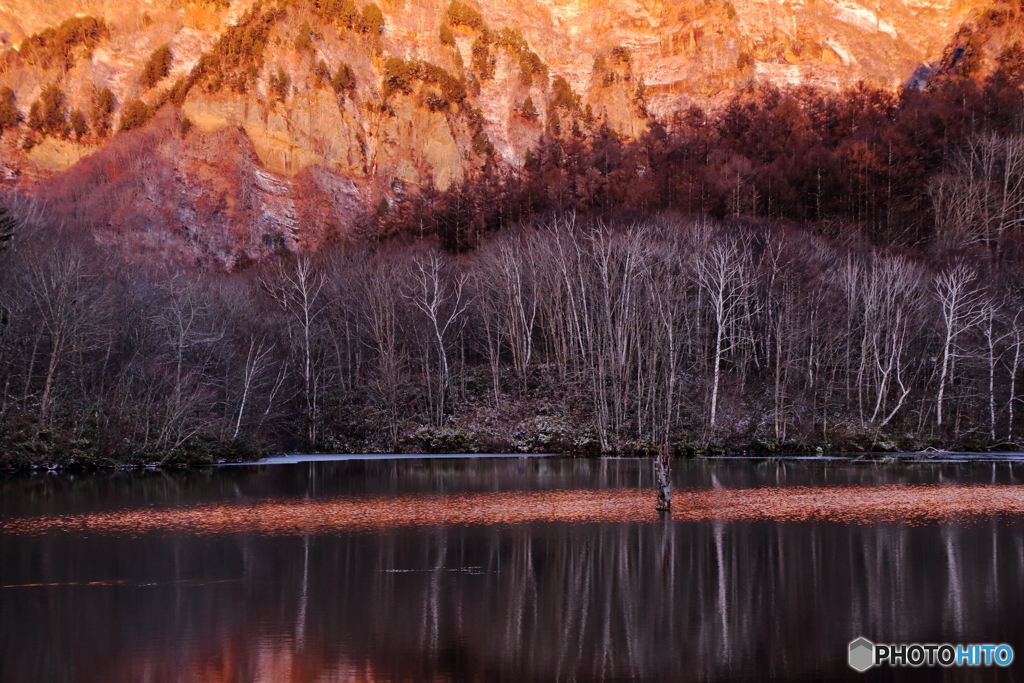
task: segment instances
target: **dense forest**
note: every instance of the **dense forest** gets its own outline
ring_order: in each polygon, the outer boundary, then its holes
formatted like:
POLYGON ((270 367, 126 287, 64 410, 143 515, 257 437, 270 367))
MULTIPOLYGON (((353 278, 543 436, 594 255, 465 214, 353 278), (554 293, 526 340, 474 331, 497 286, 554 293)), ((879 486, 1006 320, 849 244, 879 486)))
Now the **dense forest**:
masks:
POLYGON ((1011 202, 1016 190, 995 177, 1002 172, 1007 183, 1020 173, 1014 153, 1001 151, 1001 146, 1014 145, 1022 131, 1022 88, 1024 84, 1024 47, 1018 42, 1003 50, 992 74, 978 79, 967 52, 953 59, 922 88, 906 88, 897 93, 864 85, 840 94, 807 87, 783 90, 770 86, 736 95, 720 109, 707 111, 695 105, 666 121, 653 121, 648 132, 636 141, 623 141, 599 122, 562 128, 557 115, 548 115, 546 133, 536 151, 528 155, 523 172, 511 173, 497 166, 486 166, 482 175, 451 191, 411 194, 378 219, 372 230, 385 233, 436 234, 449 251, 470 250, 485 233, 532 216, 567 211, 628 220, 668 211, 683 214, 782 220, 806 225, 812 232, 839 237, 853 232, 875 245, 921 246, 939 240, 951 246, 965 242, 965 231, 993 246, 1010 222, 1002 206, 992 215, 996 191, 1011 202))
POLYGON ((772 88, 739 94, 719 111, 691 109, 630 142, 553 126, 521 172, 494 167, 449 193, 422 191, 367 215, 361 240, 247 266, 233 273, 126 268, 92 240, 86 226, 61 226, 29 198, 8 196, 0 228, 0 456, 7 467, 198 462, 250 457, 273 450, 649 452, 665 441, 677 452, 1019 447, 1024 356, 1024 107, 1024 49, 1006 49, 994 74, 982 81, 952 69, 926 86, 895 94, 864 87, 842 94, 772 88))

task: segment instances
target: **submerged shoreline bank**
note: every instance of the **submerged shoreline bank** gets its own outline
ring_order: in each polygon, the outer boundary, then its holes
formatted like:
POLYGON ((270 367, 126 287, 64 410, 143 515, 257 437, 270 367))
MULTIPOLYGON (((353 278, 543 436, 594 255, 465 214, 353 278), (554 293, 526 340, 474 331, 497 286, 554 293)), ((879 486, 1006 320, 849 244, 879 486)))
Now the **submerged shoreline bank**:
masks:
MULTIPOLYGON (((255 532, 265 535, 297 535, 445 526, 511 525, 544 522, 608 523, 655 523, 661 520, 649 489, 610 489, 453 493, 392 496, 333 496, 325 498, 281 498, 132 511, 117 510, 63 515, 32 516, 0 522, 0 533, 25 536, 65 533, 117 536, 182 532, 203 535, 255 532)), ((893 485, 821 487, 793 486, 746 489, 679 489, 672 521, 713 521, 832 522, 851 524, 905 523, 913 525, 956 522, 965 525, 996 514, 1017 518, 1024 515, 1024 485, 899 484, 893 485)))

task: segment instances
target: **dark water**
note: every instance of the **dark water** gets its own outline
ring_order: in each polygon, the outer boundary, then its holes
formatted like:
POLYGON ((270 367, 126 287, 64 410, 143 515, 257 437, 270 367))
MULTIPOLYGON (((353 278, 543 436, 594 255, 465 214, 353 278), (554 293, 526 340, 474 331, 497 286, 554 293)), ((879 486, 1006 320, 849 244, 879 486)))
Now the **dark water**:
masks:
MULTIPOLYGON (((1024 528, 1018 519, 1001 517, 974 524, 850 526, 836 523, 685 522, 573 524, 561 522, 300 535, 150 533, 132 537, 97 534, 0 535, 0 678, 1 682, 340 681, 658 681, 757 680, 1024 680, 1024 528), (875 669, 860 675, 846 666, 846 644, 862 635, 876 642, 1009 643, 1018 655, 1008 669, 875 669)), ((0 520, 45 515, 168 507, 273 498, 650 486, 650 463, 643 460, 514 459, 345 461, 75 477, 43 475, 0 480, 0 520)), ((737 460, 676 463, 675 485, 736 488, 789 485, 838 486, 936 482, 1024 484, 1024 464, 1013 462, 878 465, 835 461, 766 462, 737 460)))

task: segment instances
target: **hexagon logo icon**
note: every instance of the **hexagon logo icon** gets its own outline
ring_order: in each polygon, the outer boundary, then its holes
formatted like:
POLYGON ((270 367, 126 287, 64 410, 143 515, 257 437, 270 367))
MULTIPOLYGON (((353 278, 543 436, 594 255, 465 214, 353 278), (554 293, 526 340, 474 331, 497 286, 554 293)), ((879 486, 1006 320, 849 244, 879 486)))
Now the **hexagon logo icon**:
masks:
POLYGON ((873 666, 874 654, 874 644, 862 636, 849 644, 849 666, 859 672, 863 672, 873 666))

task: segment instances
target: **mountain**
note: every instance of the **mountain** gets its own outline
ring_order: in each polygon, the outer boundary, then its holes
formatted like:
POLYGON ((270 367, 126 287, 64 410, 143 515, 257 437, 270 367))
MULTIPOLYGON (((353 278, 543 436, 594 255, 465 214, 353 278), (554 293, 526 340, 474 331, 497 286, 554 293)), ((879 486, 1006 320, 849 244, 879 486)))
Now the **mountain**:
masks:
POLYGON ((544 135, 590 134, 603 129, 627 140, 693 106, 716 107, 734 94, 766 84, 842 89, 863 81, 883 89, 920 84, 935 71, 984 70, 1021 32, 1017 4, 946 0, 683 0, 675 4, 654 0, 502 0, 478 4, 439 0, 383 0, 360 5, 352 0, 289 0, 277 3, 226 0, 1 0, 0 5, 0 159, 7 188, 31 193, 47 203, 61 219, 90 227, 99 241, 124 247, 134 256, 235 267, 281 249, 307 249, 352 235, 366 211, 386 212, 397 199, 420 188, 449 189, 489 168, 520 168, 544 135))

